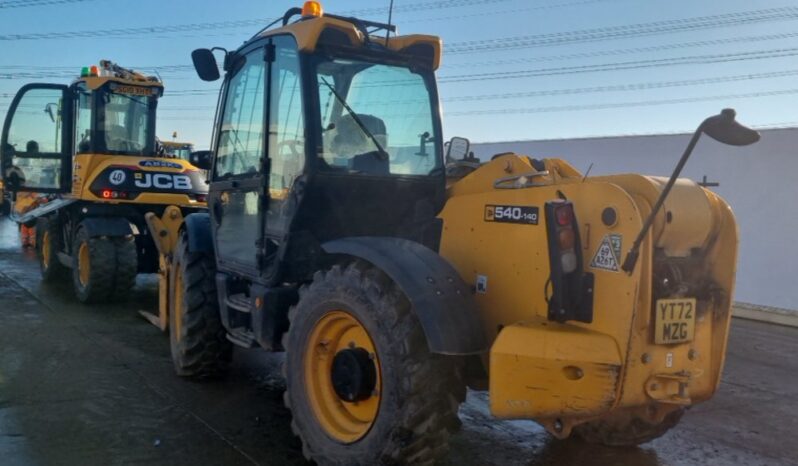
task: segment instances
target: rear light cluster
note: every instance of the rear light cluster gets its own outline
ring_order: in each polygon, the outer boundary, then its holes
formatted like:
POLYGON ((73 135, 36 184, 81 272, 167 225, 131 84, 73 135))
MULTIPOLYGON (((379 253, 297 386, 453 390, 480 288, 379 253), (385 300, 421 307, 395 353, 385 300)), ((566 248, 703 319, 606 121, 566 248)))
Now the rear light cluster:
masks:
POLYGON ((98 191, 92 191, 95 195, 103 199, 110 200, 132 200, 138 197, 138 193, 133 193, 125 191, 113 190, 107 189, 103 189, 98 191))
POLYGON ((207 194, 188 194, 189 199, 192 201, 204 203, 207 202, 207 194))
POLYGON ((558 200, 546 202, 545 209, 550 261, 550 292, 547 296, 549 305, 549 319, 561 322, 572 320, 592 323, 592 312, 593 275, 582 271, 581 243, 573 205, 570 201, 558 200))
POLYGON ((577 269, 578 264, 576 248, 576 237, 573 207, 571 203, 562 202, 554 206, 554 215, 556 219, 556 233, 559 252, 562 269, 563 273, 570 273, 577 269))

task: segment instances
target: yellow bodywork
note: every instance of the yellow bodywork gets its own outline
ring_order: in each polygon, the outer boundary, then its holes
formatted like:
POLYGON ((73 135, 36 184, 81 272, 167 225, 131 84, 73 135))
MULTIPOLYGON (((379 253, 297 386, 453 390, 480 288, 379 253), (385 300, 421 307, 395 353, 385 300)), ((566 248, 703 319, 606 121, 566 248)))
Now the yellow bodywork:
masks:
POLYGON ((166 208, 162 217, 158 217, 155 213, 149 212, 145 214, 145 220, 154 242, 158 251, 159 261, 158 279, 159 283, 159 312, 158 317, 146 311, 139 311, 141 315, 162 330, 166 330, 169 322, 169 303, 170 275, 172 260, 184 219, 179 207, 173 205, 166 208))
MULTIPOLYGON (((296 39, 299 51, 312 53, 323 38, 323 32, 330 31, 343 35, 349 41, 351 46, 360 47, 364 45, 365 39, 363 35, 352 23, 327 16, 309 19, 287 25, 279 28, 271 29, 262 33, 263 37, 285 34, 290 34, 296 39)), ((442 45, 442 40, 437 36, 417 34, 402 36, 392 36, 387 44, 388 49, 397 52, 407 52, 413 49, 425 48, 424 53, 430 56, 433 71, 437 69, 440 65, 442 45)), ((380 37, 370 37, 372 41, 386 46, 385 38, 380 37)))
POLYGON ((167 159, 170 163, 179 165, 180 168, 165 167, 151 168, 141 166, 140 163, 146 161, 161 161, 166 159, 151 157, 144 157, 97 154, 81 154, 74 157, 72 176, 72 192, 64 197, 96 202, 116 203, 154 204, 159 205, 176 205, 184 207, 206 207, 206 202, 190 198, 188 194, 180 193, 167 193, 154 191, 150 192, 144 191, 133 200, 119 199, 106 199, 91 192, 90 187, 97 176, 112 167, 121 167, 130 168, 139 172, 154 171, 168 173, 183 173, 189 171, 198 171, 198 169, 186 161, 179 159, 167 159))
POLYGON ((447 204, 439 216, 445 221, 440 253, 452 263, 464 279, 475 286, 479 275, 486 284, 475 294, 487 337, 493 344, 484 362, 489 374, 491 409, 496 417, 535 419, 557 436, 567 436, 574 425, 620 410, 639 410, 639 415, 655 423, 677 407, 708 399, 718 386, 727 340, 737 247, 736 225, 730 209, 719 197, 686 179, 679 179, 642 246, 640 261, 631 276, 621 271, 619 265, 664 185, 665 179, 635 175, 622 175, 586 178, 561 159, 545 159, 546 173, 537 173, 526 156, 502 155, 449 187, 447 204), (573 203, 580 232, 584 270, 595 274, 593 323, 558 323, 547 320, 546 286, 550 271, 546 227, 542 214, 545 202, 565 197, 573 203), (658 263, 698 256, 699 275, 712 279, 711 295, 699 297, 693 342, 667 345, 654 345, 652 285, 655 251, 658 263), (538 206, 542 217, 537 225, 485 222, 486 205, 538 206), (617 271, 591 267, 591 261, 608 234, 620 239, 620 253, 616 260, 617 271), (617 211, 617 221, 607 227, 602 221, 602 211, 609 206, 617 211))

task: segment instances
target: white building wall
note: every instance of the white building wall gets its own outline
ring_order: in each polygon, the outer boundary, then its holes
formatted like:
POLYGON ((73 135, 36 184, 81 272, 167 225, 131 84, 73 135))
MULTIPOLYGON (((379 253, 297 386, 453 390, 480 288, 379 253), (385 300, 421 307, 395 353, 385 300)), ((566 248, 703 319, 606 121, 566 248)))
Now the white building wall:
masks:
MULTIPOLYGON (((705 174, 709 181, 721 183, 712 189, 729 203, 736 215, 740 232, 740 247, 735 301, 798 311, 798 247, 793 241, 798 235, 798 128, 762 130, 759 143, 746 147, 729 147, 703 136, 681 175, 699 182, 705 174)), ((527 141, 473 144, 472 149, 483 161, 498 153, 511 151, 537 158, 563 158, 583 172, 593 163, 590 175, 599 175, 631 172, 652 175, 669 176, 689 140, 690 134, 671 135, 631 136, 561 140, 527 141)))

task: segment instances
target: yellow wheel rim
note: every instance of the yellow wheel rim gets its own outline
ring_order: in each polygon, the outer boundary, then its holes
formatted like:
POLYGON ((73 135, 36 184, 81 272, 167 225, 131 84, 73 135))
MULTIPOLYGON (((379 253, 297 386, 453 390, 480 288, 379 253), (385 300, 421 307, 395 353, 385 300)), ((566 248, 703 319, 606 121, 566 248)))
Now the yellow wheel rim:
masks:
POLYGON ((50 268, 49 267, 51 255, 51 249, 49 237, 49 232, 45 231, 42 236, 41 252, 42 256, 43 265, 44 269, 50 268))
POLYGON ((304 359, 304 373, 307 393, 313 413, 321 426, 330 437, 342 443, 351 443, 360 439, 369 431, 377 416, 381 395, 381 370, 375 346, 364 326, 354 317, 345 311, 335 310, 325 314, 316 322, 308 339, 304 359), (332 366, 335 355, 340 351, 354 348, 361 348, 369 353, 370 358, 376 369, 376 384, 371 396, 364 400, 353 402, 343 401, 334 390, 332 379, 332 366))
POLYGON ((183 279, 180 264, 176 265, 173 280, 173 301, 171 311, 174 314, 171 325, 174 327, 172 329, 175 340, 179 342, 181 340, 182 330, 183 295, 183 287, 182 283, 183 279))
POLYGON ((79 248, 78 257, 78 265, 79 279, 81 286, 87 286, 90 280, 90 253, 88 244, 86 242, 82 242, 79 248))

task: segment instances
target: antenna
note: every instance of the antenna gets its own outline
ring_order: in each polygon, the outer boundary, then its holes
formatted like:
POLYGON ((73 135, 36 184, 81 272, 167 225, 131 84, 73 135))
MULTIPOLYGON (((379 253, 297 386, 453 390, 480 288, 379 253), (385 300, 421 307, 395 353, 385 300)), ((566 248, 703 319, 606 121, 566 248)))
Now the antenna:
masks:
POLYGON ((389 41, 391 28, 390 28, 392 21, 392 12, 394 0, 391 0, 390 3, 389 8, 388 23, 388 27, 386 31, 386 40, 385 45, 387 46, 389 41))
POLYGON ((590 163, 590 164, 586 172, 583 177, 581 182, 584 182, 587 178, 589 174, 593 167, 593 163, 590 163))

